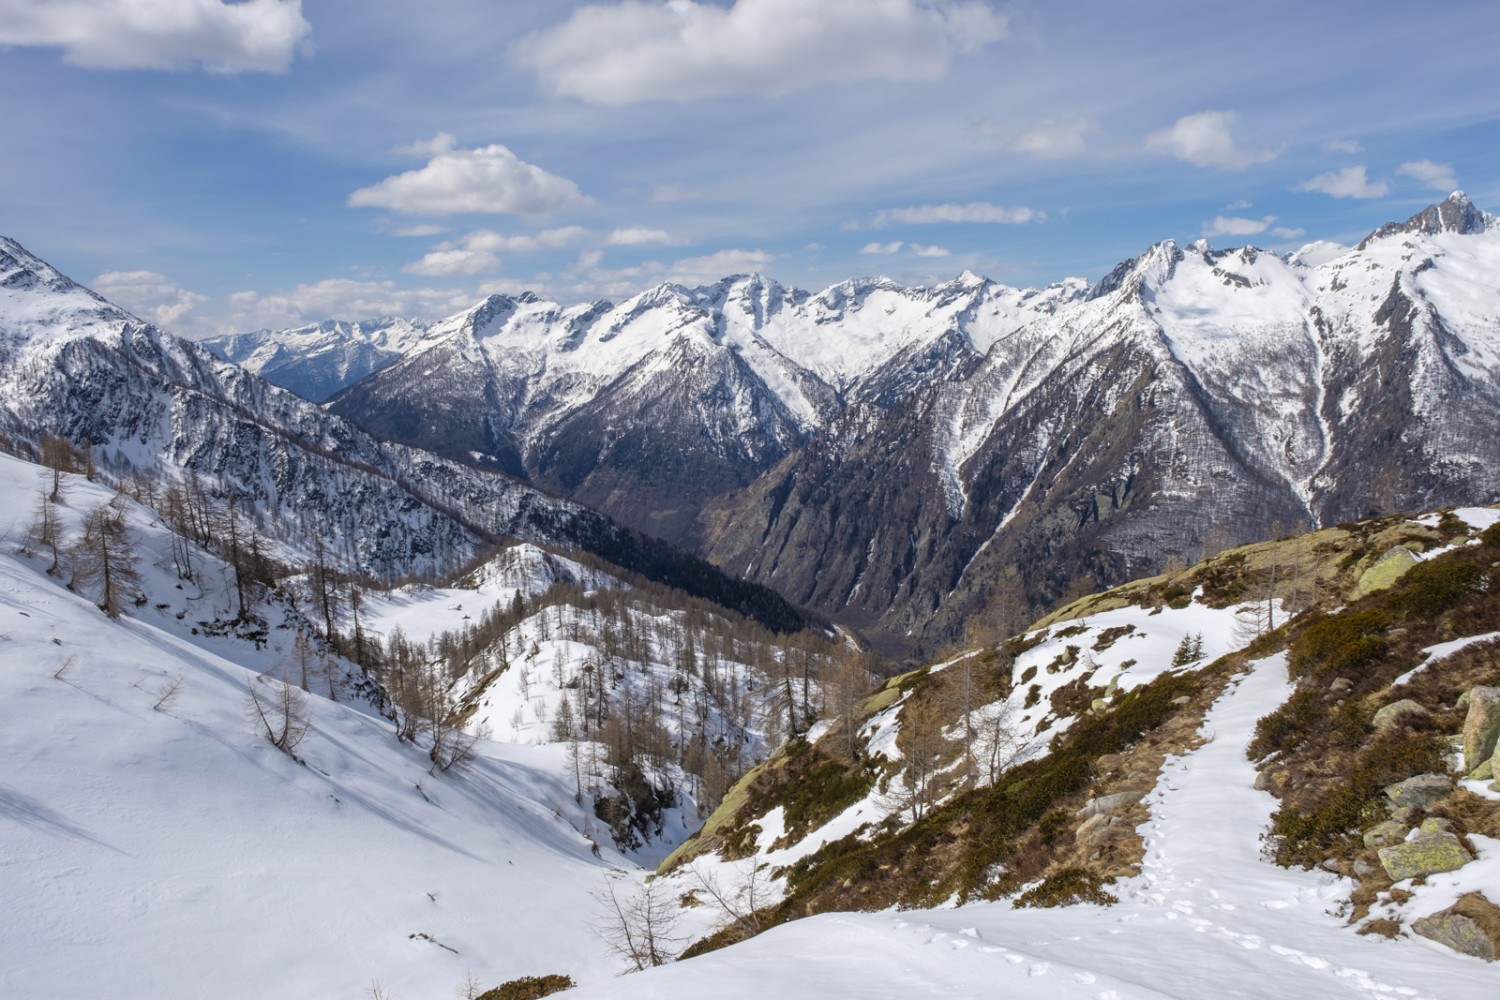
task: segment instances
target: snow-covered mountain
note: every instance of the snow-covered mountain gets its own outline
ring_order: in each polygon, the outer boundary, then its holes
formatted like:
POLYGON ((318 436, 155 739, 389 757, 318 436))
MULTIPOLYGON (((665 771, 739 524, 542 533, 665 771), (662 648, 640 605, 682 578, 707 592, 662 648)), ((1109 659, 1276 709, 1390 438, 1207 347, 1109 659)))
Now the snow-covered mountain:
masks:
POLYGON ((437 324, 403 359, 345 391, 329 407, 376 433, 532 477, 600 510, 673 540, 691 539, 700 531, 694 519, 704 500, 740 489, 817 433, 852 399, 895 397, 912 385, 957 374, 1000 337, 1084 293, 1082 282, 1019 293, 968 274, 934 289, 906 289, 884 280, 847 281, 814 296, 750 274, 698 289, 665 284, 626 301, 565 308, 535 298, 494 296, 466 312, 437 324))
POLYGON ((812 295, 752 274, 694 290, 664 285, 622 303, 564 308, 529 297, 492 299, 435 326, 405 358, 346 390, 330 407, 378 433, 512 471, 636 525, 688 544, 717 563, 881 634, 945 641, 992 598, 1009 565, 1048 565, 1008 599, 1042 607, 1071 589, 1120 581, 1225 544, 1386 510, 1488 500, 1500 494, 1500 453, 1488 429, 1499 416, 1500 224, 1458 193, 1404 222, 1383 226, 1354 248, 1314 243, 1293 254, 1160 242, 1090 287, 1076 278, 1042 290, 1009 289, 968 274, 937 288, 904 288, 883 279, 849 281, 812 295))
POLYGON ((216 356, 235 363, 311 401, 322 403, 344 388, 392 363, 421 338, 428 324, 395 316, 352 322, 332 320, 285 330, 266 330, 201 339, 198 343, 216 356))
POLYGON ((192 343, 165 334, 68 279, 9 239, 0 238, 0 428, 14 448, 36 448, 45 434, 59 435, 119 474, 133 472, 171 480, 197 476, 216 497, 231 498, 265 535, 306 547, 319 540, 332 564, 383 580, 446 574, 508 536, 589 550, 628 569, 714 599, 724 599, 752 614, 778 613, 793 628, 801 619, 784 601, 756 586, 728 580, 700 561, 503 474, 382 440, 235 365, 224 362, 192 343))

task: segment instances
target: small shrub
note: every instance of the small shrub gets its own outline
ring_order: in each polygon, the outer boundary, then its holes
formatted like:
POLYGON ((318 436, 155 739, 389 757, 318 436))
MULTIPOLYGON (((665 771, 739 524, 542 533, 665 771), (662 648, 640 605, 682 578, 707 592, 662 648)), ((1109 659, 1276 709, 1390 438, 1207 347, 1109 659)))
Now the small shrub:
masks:
POLYGON ((1467 595, 1480 589, 1483 578, 1482 570, 1476 564, 1450 559, 1439 559, 1417 564, 1402 577, 1389 602, 1393 609, 1409 618, 1429 618, 1449 609, 1467 595))
POLYGON ((475 1000, 539 1000, 550 995, 572 988, 576 985, 569 975, 550 974, 538 977, 524 977, 509 981, 479 995, 475 1000))
POLYGON ((1103 889, 1106 880, 1089 870, 1078 867, 1069 867, 1061 870, 1045 879, 1038 885, 1020 895, 1013 904, 1018 908, 1030 908, 1055 907, 1086 902, 1108 907, 1119 901, 1117 897, 1103 889))
MULTIPOLYGON (((1373 609, 1364 611, 1350 612, 1324 618, 1307 626, 1292 646, 1289 667, 1293 676, 1301 677, 1313 673, 1327 673, 1324 667, 1328 661, 1346 647, 1352 646, 1368 637, 1376 637, 1390 625, 1390 616, 1381 610, 1373 609)), ((1358 655, 1372 656, 1373 646, 1366 644, 1361 647, 1358 655)), ((1344 654, 1350 658, 1337 661, 1346 667, 1357 658, 1356 654, 1344 654)))

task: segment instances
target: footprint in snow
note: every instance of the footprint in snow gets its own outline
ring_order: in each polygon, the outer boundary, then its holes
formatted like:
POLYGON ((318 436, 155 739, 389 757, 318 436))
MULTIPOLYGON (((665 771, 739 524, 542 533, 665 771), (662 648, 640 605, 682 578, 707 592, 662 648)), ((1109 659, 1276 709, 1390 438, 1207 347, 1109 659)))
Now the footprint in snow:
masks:
POLYGON ((1284 900, 1268 900, 1261 903, 1262 907, 1273 910, 1280 910, 1287 909, 1291 904, 1284 900))
POLYGON ((1074 973, 1074 978, 1078 983, 1086 985, 1093 984, 1096 980, 1095 975, 1085 972, 1074 973))
POLYGON ((1028 971, 1028 975, 1032 977, 1039 977, 1047 975, 1050 971, 1050 963, 1044 962, 1031 965, 1028 971))
POLYGON ((1018 954, 1010 953, 1005 955, 1006 961, 1011 964, 1022 964, 1025 960, 1023 956, 1018 954))

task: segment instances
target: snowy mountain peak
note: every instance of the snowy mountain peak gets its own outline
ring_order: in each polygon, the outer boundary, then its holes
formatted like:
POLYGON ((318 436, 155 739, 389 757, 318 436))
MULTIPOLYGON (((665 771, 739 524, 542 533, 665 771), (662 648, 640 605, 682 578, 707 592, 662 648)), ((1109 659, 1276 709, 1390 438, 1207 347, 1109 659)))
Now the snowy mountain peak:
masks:
POLYGON ((25 339, 40 337, 55 339, 116 332, 122 324, 144 325, 141 320, 77 283, 31 253, 15 240, 0 235, 0 314, 3 318, 0 334, 25 339))
POLYGON ((1374 241, 1398 235, 1435 235, 1441 233, 1472 235, 1483 233, 1498 222, 1495 217, 1474 205, 1465 192, 1456 190, 1442 202, 1429 206, 1400 223, 1388 223, 1378 228, 1359 244, 1358 249, 1364 249, 1374 241))

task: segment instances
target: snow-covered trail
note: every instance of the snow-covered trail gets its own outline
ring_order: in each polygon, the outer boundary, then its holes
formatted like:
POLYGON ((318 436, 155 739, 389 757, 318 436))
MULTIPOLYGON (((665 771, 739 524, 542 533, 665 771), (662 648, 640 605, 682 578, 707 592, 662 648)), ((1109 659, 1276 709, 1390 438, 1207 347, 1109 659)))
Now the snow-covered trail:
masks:
POLYGON ((739 947, 574 994, 578 999, 683 997, 708 992, 722 998, 777 996, 781 1000, 842 996, 896 1000, 925 996, 1007 998, 1011 1000, 1255 1000, 1327 1000, 1339 997, 1401 997, 1416 1000, 1490 1000, 1500 991, 1500 968, 1448 952, 1419 939, 1394 942, 1357 935, 1335 911, 1350 887, 1329 874, 1280 869, 1260 858, 1260 837, 1276 802, 1253 788, 1254 771, 1244 752, 1256 722, 1289 694, 1283 656, 1258 662, 1212 707, 1202 731, 1210 742, 1188 754, 1169 760, 1150 802, 1153 818, 1140 829, 1149 846, 1141 875, 1113 888, 1121 902, 1109 908, 1085 906, 1046 910, 1014 910, 1004 903, 941 910, 827 915, 778 928, 739 947))

